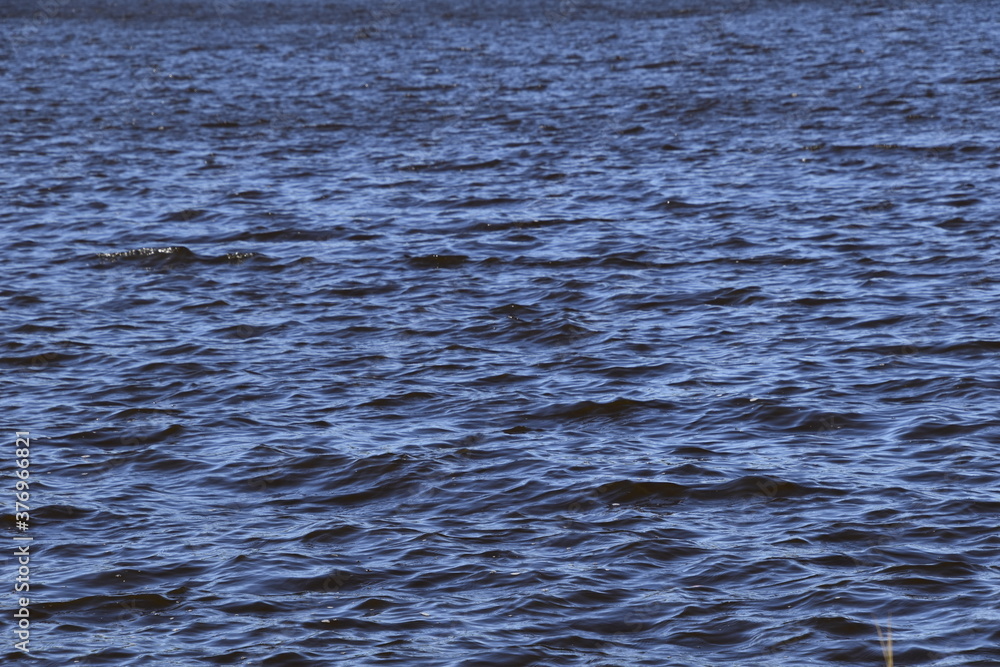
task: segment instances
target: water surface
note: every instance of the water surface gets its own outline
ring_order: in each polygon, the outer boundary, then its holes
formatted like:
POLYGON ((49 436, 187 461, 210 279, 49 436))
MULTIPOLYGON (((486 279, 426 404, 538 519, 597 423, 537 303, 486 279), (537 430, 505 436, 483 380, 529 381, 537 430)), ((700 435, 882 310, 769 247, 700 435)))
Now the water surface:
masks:
POLYGON ((438 3, 86 2, 31 7, 4 1, 0 58, 2 186, 4 424, 33 433, 33 660, 4 645, 6 663, 50 665, 782 665, 881 664, 874 622, 892 615, 897 665, 974 666, 1000 663, 997 512, 1000 508, 997 176, 998 10, 986 2, 812 2, 438 3))

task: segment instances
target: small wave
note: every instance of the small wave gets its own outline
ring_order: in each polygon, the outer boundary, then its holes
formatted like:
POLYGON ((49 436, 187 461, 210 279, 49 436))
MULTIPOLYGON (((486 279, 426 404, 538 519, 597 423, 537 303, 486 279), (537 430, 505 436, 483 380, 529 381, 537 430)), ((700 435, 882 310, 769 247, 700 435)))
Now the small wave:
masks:
POLYGON ((257 252, 232 252, 217 256, 200 256, 184 246, 168 246, 166 247, 145 247, 124 251, 100 253, 95 256, 99 266, 132 265, 153 269, 172 268, 198 263, 209 264, 239 264, 250 259, 265 257, 257 252))
POLYGON ((567 419, 620 418, 634 413, 648 411, 671 411, 676 409, 677 405, 661 400, 650 400, 644 401, 625 398, 618 398, 605 402, 586 400, 569 404, 557 404, 533 413, 533 417, 543 419, 567 419))
POLYGON ((454 254, 430 254, 421 256, 411 256, 407 257, 408 263, 415 268, 428 269, 457 268, 468 262, 470 258, 466 255, 454 254))
POLYGON ((651 480, 621 480, 600 485, 591 491, 590 496, 604 503, 673 504, 685 499, 705 501, 769 500, 810 496, 845 496, 848 491, 831 487, 810 486, 778 478, 755 475, 749 475, 721 483, 704 485, 651 480))
POLYGON ((464 171, 490 169, 498 168, 504 165, 503 161, 499 159, 495 159, 479 162, 466 162, 444 161, 428 163, 420 163, 407 165, 400 168, 401 170, 419 172, 435 172, 464 171))

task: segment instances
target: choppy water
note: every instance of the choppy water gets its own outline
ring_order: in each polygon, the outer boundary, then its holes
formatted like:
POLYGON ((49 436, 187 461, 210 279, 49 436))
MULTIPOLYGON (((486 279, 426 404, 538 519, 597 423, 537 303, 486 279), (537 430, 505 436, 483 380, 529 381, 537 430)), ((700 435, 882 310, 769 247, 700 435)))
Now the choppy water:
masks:
MULTIPOLYGON (((4 421, 11 450, 14 429, 33 433, 33 661, 3 643, 4 664, 77 665, 881 665, 874 623, 892 615, 897 665, 1000 664, 998 333, 998 7, 988 2, 645 2, 435 3, 103 2, 2 3, 2 192, 4 421)), ((2 503, 12 525, 12 491, 2 503)))

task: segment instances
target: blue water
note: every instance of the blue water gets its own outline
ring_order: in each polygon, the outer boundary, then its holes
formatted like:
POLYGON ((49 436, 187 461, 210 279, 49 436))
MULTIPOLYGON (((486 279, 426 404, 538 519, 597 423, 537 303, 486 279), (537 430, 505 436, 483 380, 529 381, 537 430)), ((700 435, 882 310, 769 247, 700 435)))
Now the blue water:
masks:
MULTIPOLYGON (((72 665, 794 665, 883 664, 875 624, 892 620, 896 665, 972 666, 1000 664, 1000 538, 998 202, 1000 9, 987 2, 574 2, 266 2, 260 0, 14 3, 0 1, 0 161, 3 345, 7 541, 13 546, 14 431, 32 432, 32 657, 3 642, 3 664, 72 665)), ((3 609, 14 610, 15 556, 5 556, 3 609)))

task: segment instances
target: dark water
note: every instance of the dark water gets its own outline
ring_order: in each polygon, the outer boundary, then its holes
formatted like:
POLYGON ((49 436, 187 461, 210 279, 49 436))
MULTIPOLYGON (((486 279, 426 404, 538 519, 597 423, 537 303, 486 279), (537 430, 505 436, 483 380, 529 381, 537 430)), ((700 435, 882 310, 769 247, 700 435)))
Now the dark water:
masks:
MULTIPOLYGON (((477 3, 66 2, 1 4, 3 344, 7 541, 13 536, 13 431, 32 432, 32 660, 12 648, 11 620, 4 625, 4 664, 75 665, 882 665, 874 623, 892 616, 896 665, 1000 665, 1000 487, 998 217, 1000 8, 989 2, 595 2, 477 3)), ((3 608, 13 610, 14 557, 6 556, 3 608)))

